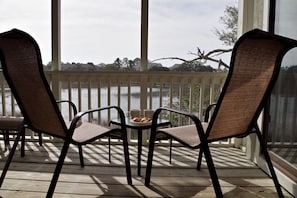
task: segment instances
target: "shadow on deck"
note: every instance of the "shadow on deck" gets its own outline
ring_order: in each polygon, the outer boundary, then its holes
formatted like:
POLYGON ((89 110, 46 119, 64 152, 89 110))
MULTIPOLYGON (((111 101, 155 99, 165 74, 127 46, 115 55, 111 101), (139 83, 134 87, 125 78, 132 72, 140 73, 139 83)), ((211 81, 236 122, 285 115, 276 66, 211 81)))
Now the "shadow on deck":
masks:
MULTIPOLYGON (((130 146, 130 157, 132 168, 133 186, 127 185, 124 166, 123 154, 121 145, 113 145, 111 163, 108 160, 108 146, 95 144, 84 146, 85 167, 81 168, 79 164, 79 158, 76 146, 71 145, 55 191, 54 197, 99 197, 103 196, 110 197, 215 197, 214 192, 205 162, 204 160, 200 171, 196 171, 197 151, 187 149, 183 147, 173 147, 172 164, 169 164, 169 147, 157 146, 155 152, 152 173, 151 187, 144 186, 144 180, 146 161, 147 147, 143 147, 142 168, 141 176, 137 176, 136 164, 137 164, 137 146, 130 146)), ((26 142, 26 154, 24 158, 21 158, 19 148, 17 151, 0 192, 0 196, 5 197, 45 197, 53 172, 61 144, 55 143, 44 143, 41 148, 36 142, 26 142)), ((225 197, 277 197, 276 193, 272 180, 261 170, 246 158, 244 153, 239 149, 227 147, 223 148, 213 147, 211 149, 223 192, 225 197)), ((4 152, 3 146, 1 143, 0 166, 2 168, 8 152, 4 152)), ((283 190, 286 197, 292 197, 287 193, 283 190)))

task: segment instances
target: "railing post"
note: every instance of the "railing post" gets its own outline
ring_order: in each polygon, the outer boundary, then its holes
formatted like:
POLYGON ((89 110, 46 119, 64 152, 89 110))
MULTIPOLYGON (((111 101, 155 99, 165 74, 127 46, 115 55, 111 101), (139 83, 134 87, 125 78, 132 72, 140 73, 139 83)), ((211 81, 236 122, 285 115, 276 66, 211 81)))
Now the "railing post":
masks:
POLYGON ((141 12, 141 71, 147 71, 148 63, 148 11, 149 1, 147 0, 142 0, 141 7, 142 5, 141 12))
MULTIPOLYGON (((51 1, 52 5, 52 9, 51 13, 52 19, 51 23, 52 27, 52 70, 55 71, 59 71, 60 69, 61 55, 61 44, 60 42, 61 28, 60 24, 61 18, 60 19, 61 13, 61 2, 58 0, 53 0, 51 1)), ((57 100, 61 99, 60 87, 59 78, 55 72, 53 76, 52 74, 52 89, 53 93, 57 100)))
POLYGON ((147 89, 148 75, 144 73, 141 75, 140 88, 140 109, 142 110, 147 109, 147 89))
MULTIPOLYGON (((142 4, 141 13, 141 70, 142 72, 147 71, 148 67, 148 20, 148 11, 149 1, 147 0, 142 0, 141 6, 142 4)), ((146 73, 145 75, 141 75, 140 90, 141 101, 140 102, 140 109, 143 110, 147 108, 147 88, 148 76, 146 73)))
POLYGON ((60 75, 57 73, 53 73, 55 74, 51 74, 50 79, 51 77, 51 88, 56 100, 60 100, 61 98, 61 90, 60 79, 60 75))
POLYGON ((201 81, 200 87, 200 91, 199 106, 198 112, 199 114, 199 118, 201 119, 203 118, 203 114, 204 102, 205 93, 206 85, 204 77, 201 81))

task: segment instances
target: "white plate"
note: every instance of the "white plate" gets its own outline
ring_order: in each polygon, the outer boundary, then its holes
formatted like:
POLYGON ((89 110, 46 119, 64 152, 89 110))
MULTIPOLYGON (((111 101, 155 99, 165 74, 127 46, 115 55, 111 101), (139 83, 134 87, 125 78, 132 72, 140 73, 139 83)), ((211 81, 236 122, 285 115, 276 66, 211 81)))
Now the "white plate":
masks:
POLYGON ((139 126, 144 125, 151 125, 152 121, 146 122, 136 122, 131 119, 130 122, 131 123, 134 125, 141 125, 139 126))

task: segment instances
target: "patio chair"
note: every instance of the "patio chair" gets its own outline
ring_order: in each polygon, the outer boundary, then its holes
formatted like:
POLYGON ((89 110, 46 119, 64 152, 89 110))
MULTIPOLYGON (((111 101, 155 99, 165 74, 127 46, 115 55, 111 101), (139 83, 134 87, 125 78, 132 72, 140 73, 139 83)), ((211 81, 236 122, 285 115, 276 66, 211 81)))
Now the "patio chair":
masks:
MULTIPOLYGON (((0 132, 3 136, 4 146, 5 152, 9 147, 10 149, 10 139, 9 135, 17 135, 17 132, 18 134, 21 129, 22 131, 23 125, 23 119, 22 117, 6 116, 0 116, 0 132)), ((24 154, 24 143, 22 140, 21 149, 21 155, 23 158, 24 154)), ((21 139, 24 140, 24 138, 21 139)), ((24 135, 23 133, 22 136, 24 135)))
POLYGON ((230 68, 228 74, 217 103, 214 107, 214 110, 209 122, 201 122, 198 117, 191 113, 185 112, 164 107, 158 108, 153 115, 152 126, 149 145, 149 149, 145 181, 146 186, 150 185, 154 146, 157 134, 162 133, 170 137, 179 142, 183 145, 193 149, 200 149, 204 154, 209 172, 214 188, 217 197, 223 197, 220 185, 208 144, 215 141, 233 137, 244 137, 252 133, 256 133, 272 177, 279 197, 283 197, 282 191, 276 175, 265 144, 263 136, 257 122, 259 116, 264 107, 279 74, 281 61, 286 52, 292 48, 297 46, 297 41, 286 38, 255 29, 243 35, 236 43, 232 52, 230 68), (156 129, 156 123, 160 113, 175 113, 189 118, 193 124, 168 128, 156 129))
MULTIPOLYGON (((128 184, 132 184, 126 127, 125 122, 125 116, 120 107, 115 106, 111 106, 93 109, 84 112, 80 112, 75 115, 70 124, 67 124, 64 119, 44 74, 40 51, 37 42, 28 34, 14 28, 13 30, 0 34, 0 58, 2 65, 4 75, 18 104, 24 119, 24 124, 35 132, 47 134, 63 140, 63 144, 59 158, 47 193, 47 197, 52 197, 70 144, 78 145, 81 155, 81 146, 92 142, 97 139, 102 137, 120 133, 123 141, 123 146, 127 179, 128 184), (121 126, 117 128, 110 128, 93 123, 88 122, 83 119, 92 113, 100 111, 116 111, 121 120, 121 126)), ((18 133, 13 146, 9 154, 0 179, 0 187, 3 182, 18 143, 21 133, 18 133)))
MULTIPOLYGON (((21 142, 21 157, 24 157, 25 155, 25 128, 23 127, 24 123, 24 121, 23 117, 17 116, 19 117, 13 116, 0 116, 0 134, 4 135, 3 136, 4 146, 5 152, 9 147, 10 149, 10 135, 16 135, 21 131, 19 130, 23 130, 21 142)), ((42 146, 42 138, 41 134, 38 134, 39 141, 39 145, 42 146)))

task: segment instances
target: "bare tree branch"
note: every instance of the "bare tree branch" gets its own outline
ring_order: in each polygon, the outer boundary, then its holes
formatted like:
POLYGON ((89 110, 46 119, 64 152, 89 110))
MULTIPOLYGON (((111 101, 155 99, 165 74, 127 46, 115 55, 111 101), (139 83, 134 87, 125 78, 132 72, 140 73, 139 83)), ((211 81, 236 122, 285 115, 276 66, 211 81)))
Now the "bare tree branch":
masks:
POLYGON ((174 60, 178 60, 182 61, 186 63, 191 63, 195 61, 201 61, 205 62, 209 61, 213 62, 218 63, 218 68, 222 67, 229 68, 229 65, 227 64, 218 57, 219 58, 214 58, 216 57, 222 55, 220 54, 228 53, 232 51, 232 49, 217 49, 207 52, 209 53, 204 53, 206 52, 200 50, 200 48, 197 48, 197 53, 190 52, 191 56, 192 55, 198 56, 197 57, 191 60, 187 60, 182 58, 176 57, 169 57, 156 59, 151 62, 153 62, 161 60, 169 60, 167 59, 174 60))
POLYGON ((192 61, 188 61, 188 60, 177 57, 167 57, 163 58, 159 58, 152 61, 153 62, 161 60, 170 60, 168 59, 173 60, 178 60, 189 63, 189 62, 193 62, 192 61))
POLYGON ((200 50, 200 48, 197 48, 197 53, 192 53, 190 54, 194 55, 198 57, 192 60, 193 61, 197 60, 206 61, 210 61, 218 63, 218 68, 220 68, 222 66, 226 68, 229 68, 229 65, 227 64, 219 58, 213 58, 222 54, 231 52, 233 50, 231 49, 217 49, 207 52, 209 53, 204 53, 206 52, 200 50))

